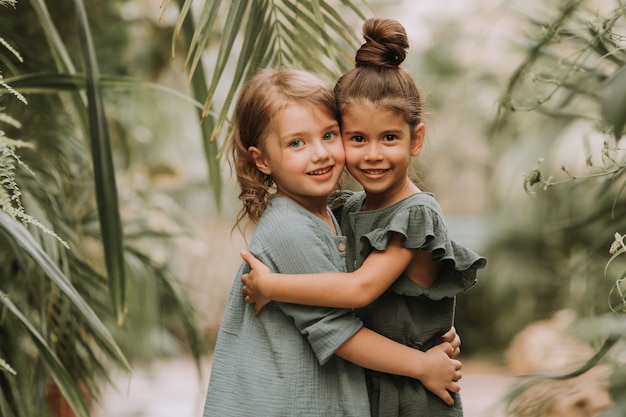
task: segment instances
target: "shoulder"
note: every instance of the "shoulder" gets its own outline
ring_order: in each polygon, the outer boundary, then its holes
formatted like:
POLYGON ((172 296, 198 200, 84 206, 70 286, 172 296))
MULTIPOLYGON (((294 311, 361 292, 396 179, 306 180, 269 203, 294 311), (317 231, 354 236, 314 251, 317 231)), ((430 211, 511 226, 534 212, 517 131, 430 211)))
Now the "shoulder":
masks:
POLYGON ((344 213, 348 213, 360 211, 363 205, 366 196, 365 192, 362 191, 358 192, 351 192, 346 195, 344 206, 344 213))
POLYGON ((266 210, 260 218, 255 229, 255 235, 261 235, 274 238, 286 238, 304 233, 317 233, 317 222, 315 218, 312 214, 292 200, 282 197, 274 197, 266 210))
POLYGON ((397 210, 409 210, 412 208, 418 208, 422 210, 430 211, 436 213, 438 216, 443 217, 443 212, 439 204, 432 193, 426 192, 420 192, 412 195, 401 201, 398 205, 397 210))
POLYGON ((384 250, 389 242, 392 233, 397 233, 403 236, 402 245, 407 248, 419 248, 424 250, 429 248, 429 243, 434 239, 448 241, 448 231, 443 216, 442 210, 432 194, 423 192, 413 194, 388 207, 382 209, 362 212, 355 212, 350 215, 354 217, 355 234, 368 240, 372 247, 378 250, 384 250))
POLYGON ((272 263, 278 266, 287 267, 287 259, 301 259, 305 256, 312 258, 331 258, 329 253, 334 246, 332 233, 327 224, 293 201, 284 197, 282 198, 273 198, 271 204, 266 211, 260 218, 249 246, 250 251, 254 253, 262 253, 273 259, 272 263))

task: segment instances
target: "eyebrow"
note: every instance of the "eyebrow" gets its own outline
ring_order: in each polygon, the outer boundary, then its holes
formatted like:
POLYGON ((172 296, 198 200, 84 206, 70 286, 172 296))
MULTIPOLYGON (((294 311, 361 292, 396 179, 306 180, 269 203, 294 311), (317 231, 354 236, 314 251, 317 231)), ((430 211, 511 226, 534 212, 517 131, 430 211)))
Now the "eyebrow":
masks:
MULTIPOLYGON (((305 132, 299 131, 295 131, 297 132, 291 132, 284 135, 279 139, 283 140, 288 139, 296 137, 300 137, 305 136, 305 132)), ((322 131, 335 130, 339 130, 339 126, 338 122, 334 122, 321 129, 322 131)))
MULTIPOLYGON (((394 134, 399 135, 397 134, 402 133, 402 129, 391 129, 381 132, 382 135, 394 134)), ((364 135, 364 133, 359 130, 353 129, 355 130, 346 130, 342 131, 343 134, 360 135, 364 135)))

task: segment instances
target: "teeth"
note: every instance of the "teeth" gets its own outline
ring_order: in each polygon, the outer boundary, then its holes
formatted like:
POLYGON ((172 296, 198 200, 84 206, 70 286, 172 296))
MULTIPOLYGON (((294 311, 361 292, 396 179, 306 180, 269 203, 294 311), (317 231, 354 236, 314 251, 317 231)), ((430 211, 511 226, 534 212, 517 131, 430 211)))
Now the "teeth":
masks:
POLYGON ((328 167, 326 168, 311 172, 310 174, 313 175, 322 175, 328 172, 332 169, 332 167, 328 167))
POLYGON ((368 174, 374 175, 386 173, 385 172, 388 170, 384 169, 380 169, 378 170, 364 170, 365 173, 368 174))

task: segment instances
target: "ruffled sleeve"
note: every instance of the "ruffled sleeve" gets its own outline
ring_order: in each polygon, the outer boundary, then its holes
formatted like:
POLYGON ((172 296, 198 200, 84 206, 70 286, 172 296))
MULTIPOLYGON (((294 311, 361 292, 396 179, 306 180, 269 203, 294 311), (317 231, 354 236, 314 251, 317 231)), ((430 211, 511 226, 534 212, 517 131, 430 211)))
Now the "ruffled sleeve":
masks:
POLYGON ((424 204, 408 204, 392 213, 390 218, 383 222, 379 221, 373 221, 377 224, 384 224, 384 226, 373 229, 361 236, 361 243, 377 250, 385 250, 387 246, 392 233, 398 233, 404 236, 403 246, 407 248, 418 248, 424 251, 432 253, 433 260, 443 262, 444 266, 440 276, 433 287, 429 288, 422 287, 415 283, 407 276, 403 275, 388 289, 399 294, 411 296, 425 295, 434 300, 453 296, 462 291, 466 291, 476 283, 476 276, 477 270, 485 267, 486 259, 477 254, 470 249, 450 239, 448 231, 436 202, 432 199, 424 204))

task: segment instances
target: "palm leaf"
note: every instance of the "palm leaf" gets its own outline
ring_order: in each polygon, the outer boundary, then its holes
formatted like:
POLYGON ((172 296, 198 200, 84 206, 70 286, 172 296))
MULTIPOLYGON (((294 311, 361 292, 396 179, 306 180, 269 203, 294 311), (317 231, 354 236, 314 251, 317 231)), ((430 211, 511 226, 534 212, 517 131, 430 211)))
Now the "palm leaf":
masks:
MULTIPOLYGON (((240 0, 231 5, 227 16, 215 65, 213 69, 213 73, 207 94, 203 115, 205 118, 210 109, 216 87, 222 76, 234 44, 236 38, 244 21, 244 17, 248 8, 248 1, 240 0)), ((196 54, 195 63, 200 58, 200 54, 196 54)), ((196 67, 192 66, 191 73, 196 67)), ((238 80, 233 80, 234 84, 238 80)))
POLYGON ((50 16, 48 9, 44 0, 30 0, 31 5, 39 18, 46 37, 50 46, 50 50, 57 68, 62 72, 74 73, 75 69, 69 54, 57 30, 55 25, 50 16))
MULTIPOLYGON (((201 128, 203 139, 203 145, 209 172, 209 181, 211 188, 218 210, 221 209, 222 193, 222 183, 221 168, 219 162, 219 153, 218 144, 215 140, 214 130, 214 122, 212 116, 206 117, 203 121, 202 117, 204 105, 201 105, 198 114, 198 118, 202 121, 201 128)), ((207 84, 204 67, 202 70, 192 73, 191 78, 191 88, 193 96, 197 101, 204 97, 207 90, 207 84)), ((200 31, 194 29, 194 24, 191 19, 179 20, 180 27, 186 38, 194 38, 200 31)), ((183 10, 188 3, 188 0, 183 6, 183 10)))
POLYGON ((32 340, 36 346, 40 357, 47 369, 73 410, 81 417, 89 417, 89 411, 84 396, 73 379, 44 338, 31 323, 11 301, 8 297, 0 297, 0 301, 26 329, 32 340))
POLYGON ((91 146, 98 210, 107 272, 109 277, 109 288, 118 327, 122 325, 125 317, 125 293, 126 281, 124 265, 122 224, 120 215, 114 166, 111 151, 108 128, 101 91, 99 70, 84 4, 81 0, 75 0, 80 43, 86 80, 87 106, 89 121, 91 146))
MULTIPOLYGON (((40 72, 38 73, 31 73, 3 78, 4 81, 10 84, 24 94, 57 94, 62 91, 81 91, 85 89, 85 75, 82 73, 76 73, 40 72)), ((124 91, 135 90, 149 90, 161 92, 172 96, 190 104, 200 110, 203 110, 203 104, 192 97, 177 90, 160 84, 144 81, 133 77, 117 75, 110 75, 102 74, 100 77, 100 83, 103 88, 107 90, 120 90, 124 91)))
POLYGON ((84 325, 89 329, 102 349, 106 352, 119 364, 129 369, 130 367, 125 358, 106 327, 78 292, 52 259, 48 256, 21 223, 13 219, 5 212, 0 211, 0 230, 4 231, 7 236, 11 240, 33 259, 46 275, 65 295, 79 313, 84 325))
MULTIPOLYGON (((220 174, 220 146, 218 142, 230 133, 230 127, 223 129, 231 118, 233 100, 242 83, 262 67, 298 67, 324 75, 330 79, 335 79, 350 66, 358 40, 346 17, 351 16, 364 20, 361 10, 366 3, 344 0, 339 3, 340 10, 336 9, 338 3, 318 0, 311 2, 291 1, 241 0, 230 2, 206 1, 194 24, 190 14, 192 0, 179 0, 181 11, 174 34, 175 39, 182 31, 188 41, 186 61, 192 83, 195 98, 199 100, 204 94, 203 128, 205 149, 212 188, 220 174), (211 36, 217 33, 221 34, 216 57, 209 69, 202 59, 211 36), (228 91, 217 101, 217 86, 224 82, 228 82, 228 91), (205 74, 210 74, 210 80, 201 93, 200 89, 202 82, 197 77, 203 78, 205 74), (228 7, 226 20, 222 23, 218 17, 222 6, 228 7), (241 47, 236 50, 235 46, 241 37, 241 47), (226 71, 231 63, 235 66, 233 71, 226 71), (221 109, 216 115, 215 108, 221 109)), ((173 38, 172 51, 175 52, 173 38)))

